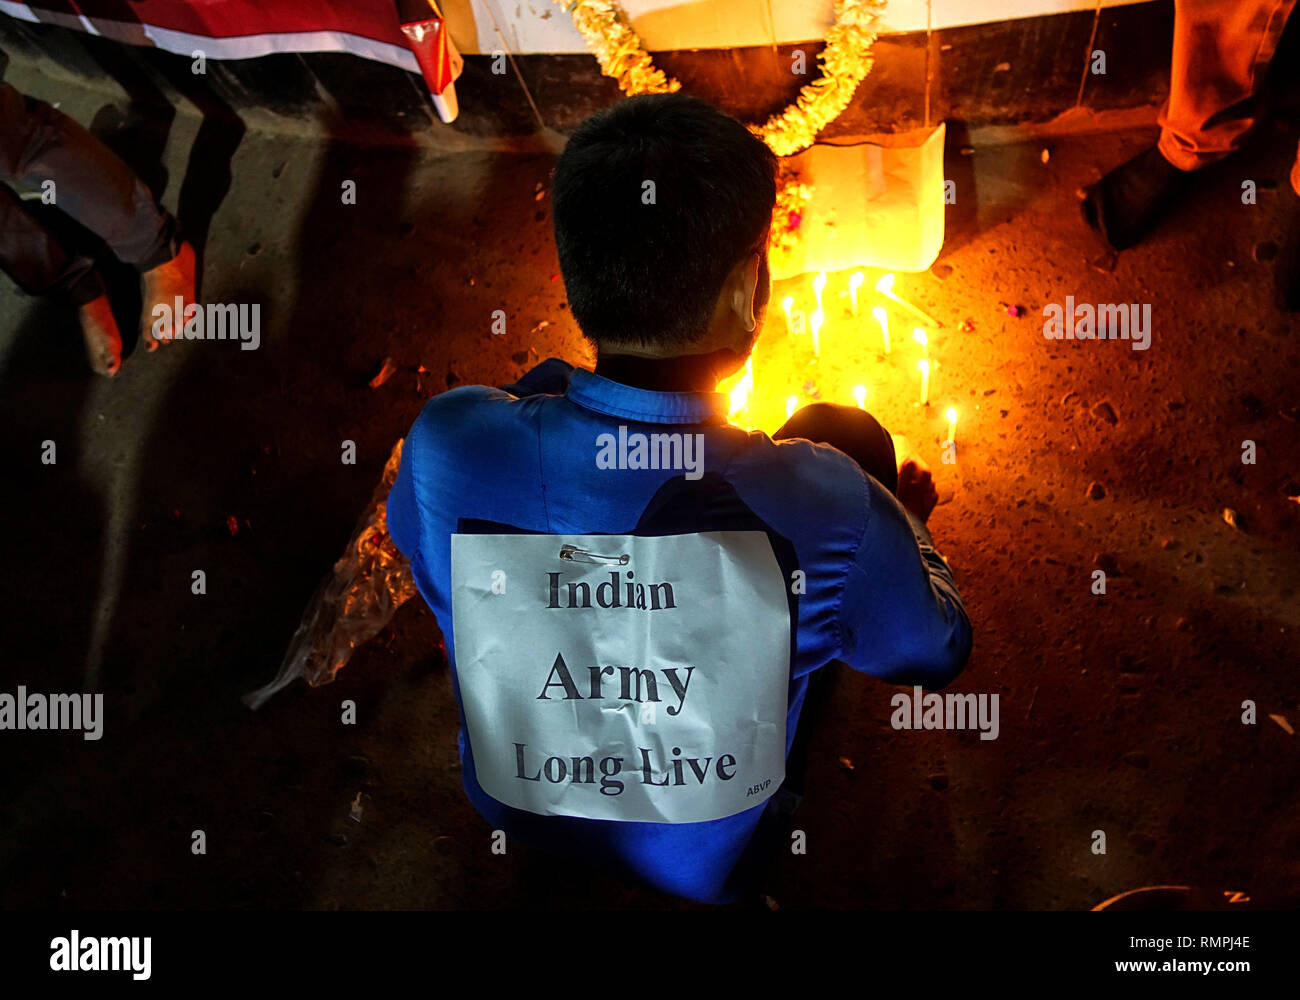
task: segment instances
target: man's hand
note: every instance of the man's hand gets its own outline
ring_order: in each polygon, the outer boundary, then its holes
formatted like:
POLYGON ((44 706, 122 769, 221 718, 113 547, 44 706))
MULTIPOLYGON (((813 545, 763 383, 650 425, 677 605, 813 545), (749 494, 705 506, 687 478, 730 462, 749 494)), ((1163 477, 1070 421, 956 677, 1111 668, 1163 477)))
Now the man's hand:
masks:
POLYGON ((930 467, 918 458, 908 457, 900 462, 897 498, 902 505, 923 523, 927 521, 938 501, 938 492, 933 482, 930 467))

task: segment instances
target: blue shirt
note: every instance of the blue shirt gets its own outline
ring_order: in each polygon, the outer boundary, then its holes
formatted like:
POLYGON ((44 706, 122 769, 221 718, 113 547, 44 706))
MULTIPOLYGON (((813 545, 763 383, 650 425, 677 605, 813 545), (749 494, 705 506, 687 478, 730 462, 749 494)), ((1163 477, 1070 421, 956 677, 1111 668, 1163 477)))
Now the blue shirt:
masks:
MULTIPOLYGON (((971 628, 946 561, 935 551, 925 525, 905 511, 890 492, 839 450, 799 439, 777 441, 727 424, 727 397, 721 393, 651 391, 629 387, 551 358, 507 390, 474 385, 453 389, 429 400, 405 440, 399 474, 389 496, 387 514, 391 538, 409 559, 418 589, 436 616, 445 637, 458 702, 451 606, 450 540, 462 518, 496 522, 539 534, 629 534, 658 490, 681 470, 597 468, 597 438, 608 433, 702 433, 706 468, 721 475, 749 509, 793 546, 806 579, 798 604, 795 649, 791 667, 786 753, 790 751, 811 672, 836 659, 891 683, 940 687, 963 669, 971 648, 971 628)), ((543 816, 508 807, 484 793, 476 779, 462 711, 460 745, 465 793, 493 827, 541 847, 628 872, 667 892, 705 902, 727 902, 739 893, 732 877, 769 803, 722 819, 702 823, 662 824, 543 816)))

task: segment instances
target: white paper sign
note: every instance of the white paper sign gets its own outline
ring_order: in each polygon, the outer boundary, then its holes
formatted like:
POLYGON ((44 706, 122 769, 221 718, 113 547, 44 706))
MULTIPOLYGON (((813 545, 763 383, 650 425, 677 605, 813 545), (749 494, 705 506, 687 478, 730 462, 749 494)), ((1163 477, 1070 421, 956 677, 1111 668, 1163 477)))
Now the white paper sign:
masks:
POLYGON ((607 820, 673 823, 701 822, 733 815, 766 801, 783 782, 790 659, 790 617, 783 575, 764 532, 724 531, 662 537, 457 534, 452 537, 452 606, 456 668, 477 778, 489 796, 528 812, 607 820))

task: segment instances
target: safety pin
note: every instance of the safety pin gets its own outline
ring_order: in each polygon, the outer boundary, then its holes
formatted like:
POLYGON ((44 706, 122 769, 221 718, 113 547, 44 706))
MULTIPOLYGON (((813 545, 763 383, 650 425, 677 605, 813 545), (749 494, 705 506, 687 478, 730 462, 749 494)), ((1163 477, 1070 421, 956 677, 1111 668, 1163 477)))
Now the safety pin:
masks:
POLYGON ((628 554, 622 554, 617 556, 611 555, 602 555, 585 550, 571 544, 566 544, 561 547, 559 558, 566 561, 584 562, 609 565, 625 565, 631 560, 628 554))

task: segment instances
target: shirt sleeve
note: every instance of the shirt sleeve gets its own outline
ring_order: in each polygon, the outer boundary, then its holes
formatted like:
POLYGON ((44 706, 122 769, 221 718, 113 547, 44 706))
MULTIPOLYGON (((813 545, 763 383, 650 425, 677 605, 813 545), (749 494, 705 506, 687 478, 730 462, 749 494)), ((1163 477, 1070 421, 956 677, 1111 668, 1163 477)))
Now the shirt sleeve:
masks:
POLYGON ((840 606, 841 658, 854 668, 893 683, 942 688, 964 669, 972 648, 972 629, 950 568, 935 547, 927 527, 874 479, 864 475, 867 493, 867 515, 865 531, 848 571, 840 606))
POLYGON ((446 447, 439 447, 439 426, 456 426, 458 422, 471 420, 471 409, 484 402, 541 394, 561 394, 566 391, 575 366, 557 358, 548 358, 526 373, 514 384, 498 388, 482 386, 461 386, 430 398, 413 424, 404 442, 398 474, 388 496, 387 511, 389 535, 402 553, 415 565, 422 558, 419 548, 424 535, 422 530, 421 497, 426 508, 438 509, 440 480, 448 479, 446 472, 439 478, 439 464, 447 453, 446 447))

